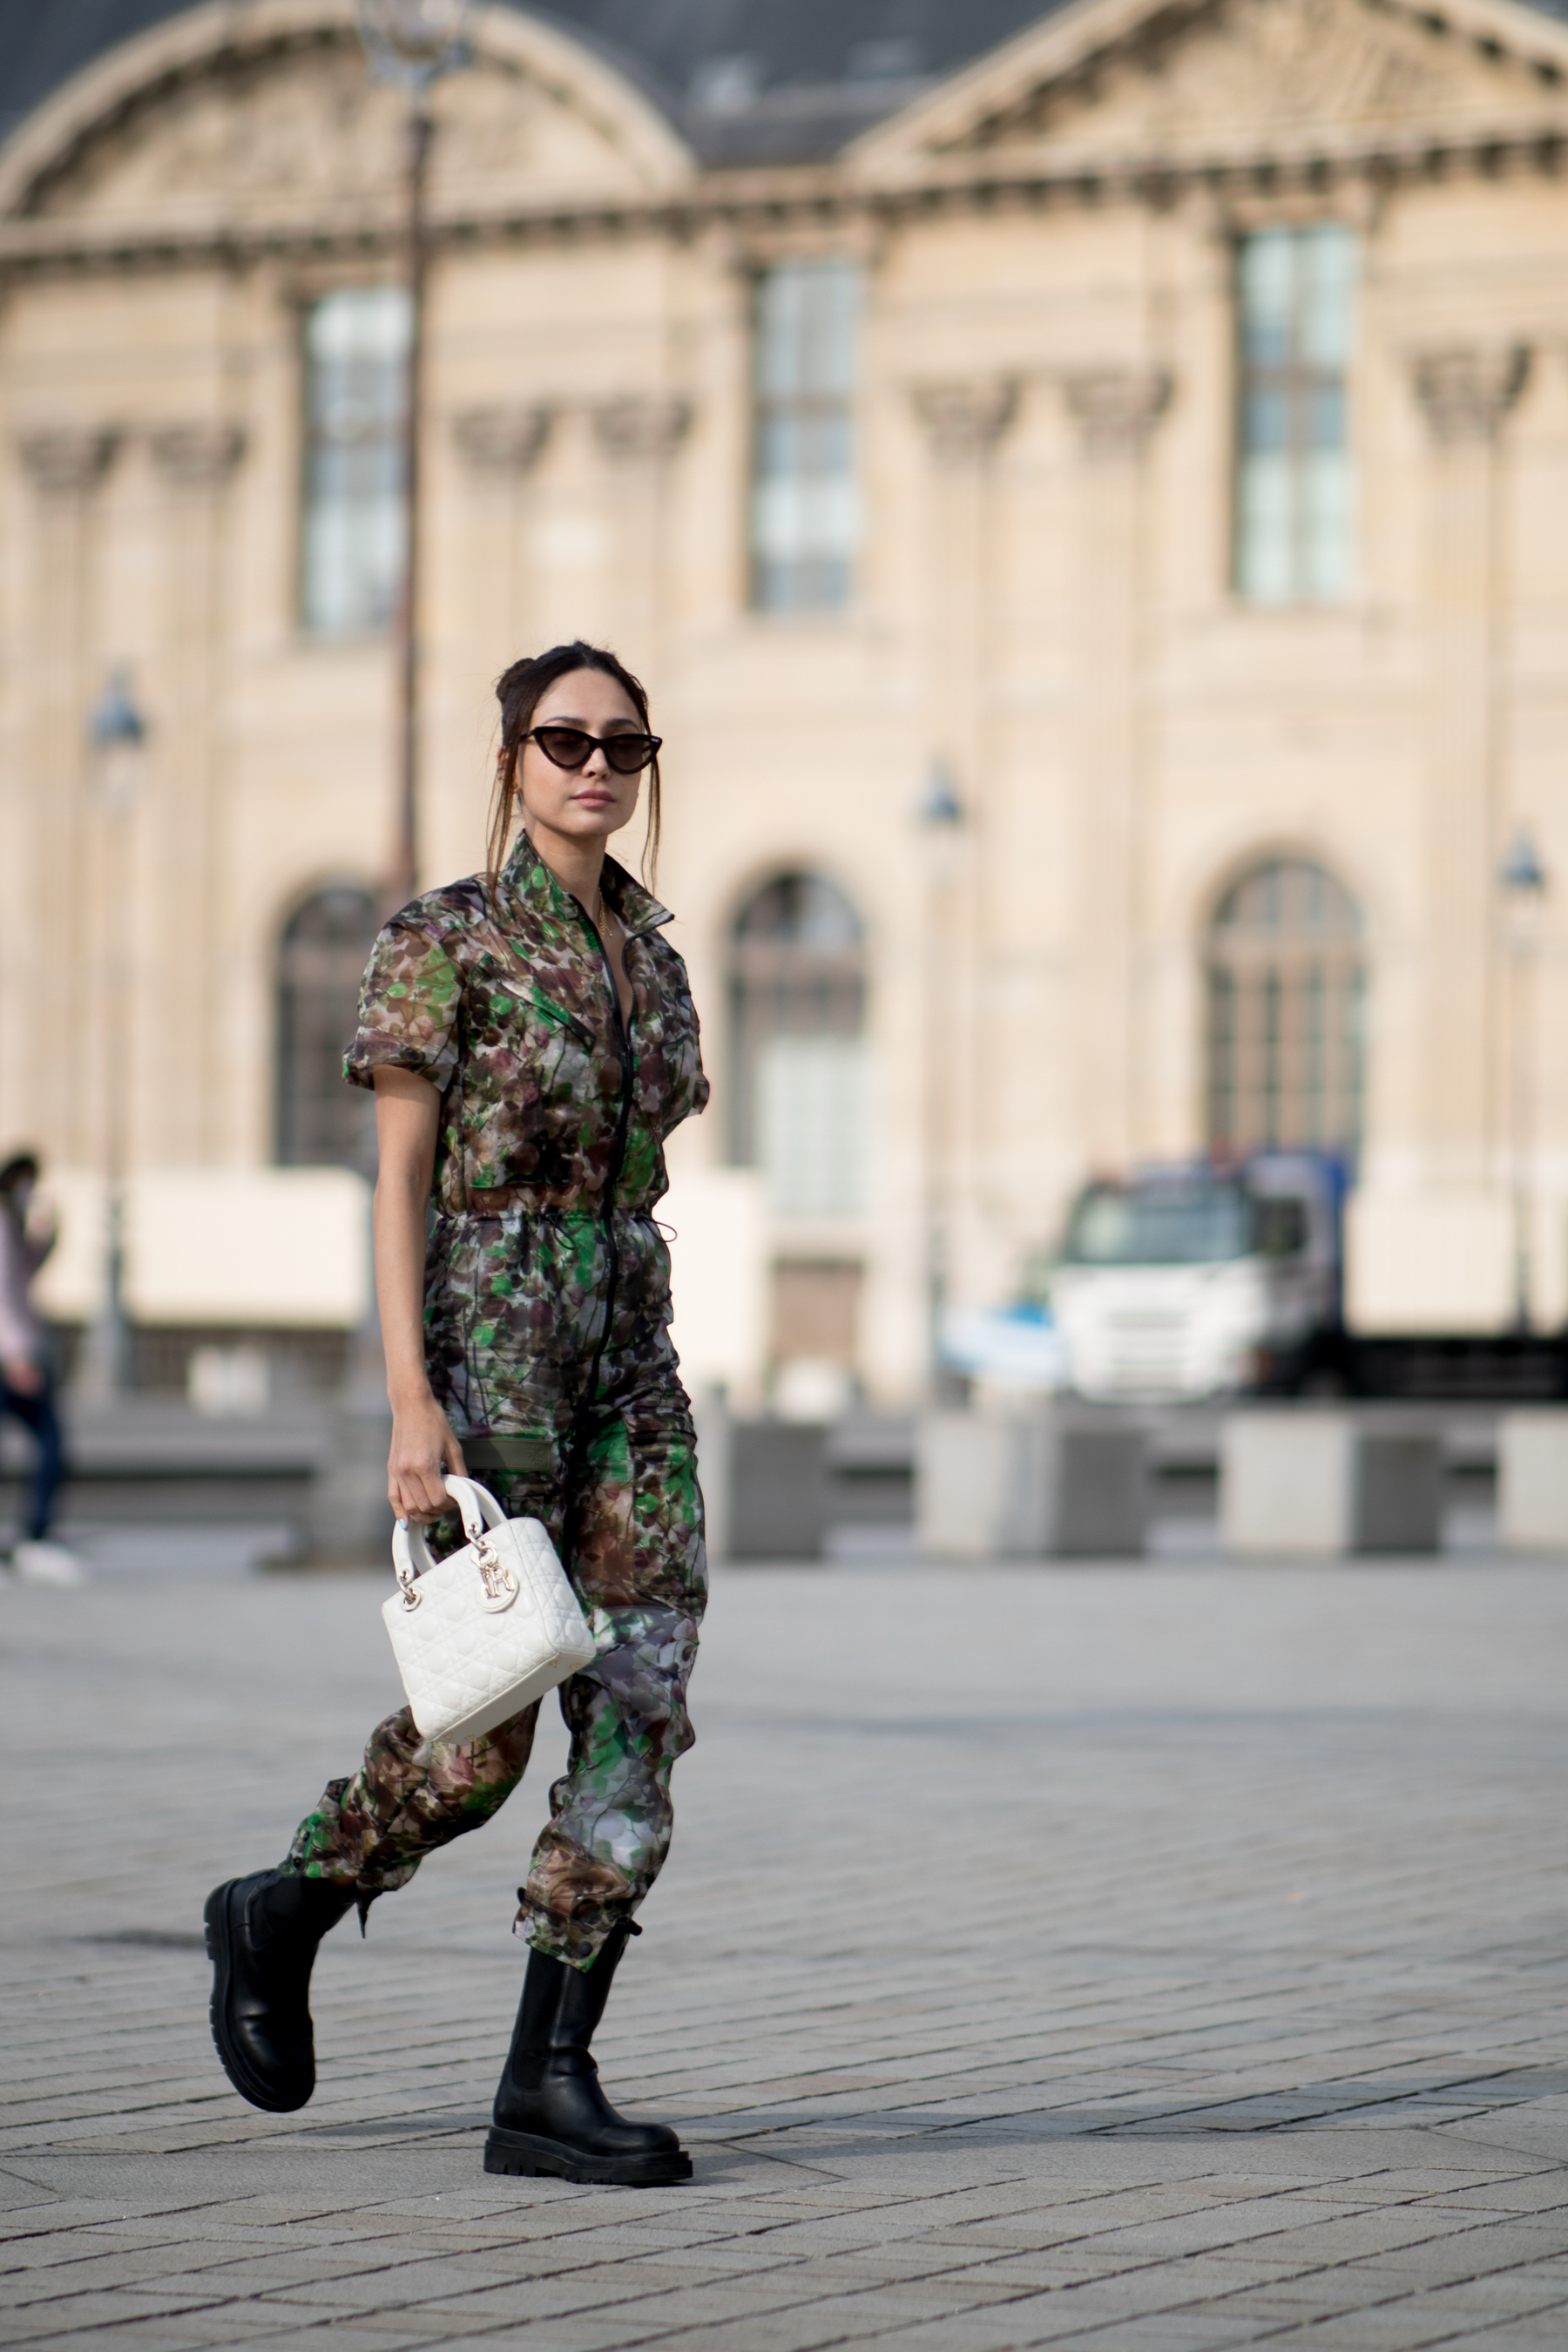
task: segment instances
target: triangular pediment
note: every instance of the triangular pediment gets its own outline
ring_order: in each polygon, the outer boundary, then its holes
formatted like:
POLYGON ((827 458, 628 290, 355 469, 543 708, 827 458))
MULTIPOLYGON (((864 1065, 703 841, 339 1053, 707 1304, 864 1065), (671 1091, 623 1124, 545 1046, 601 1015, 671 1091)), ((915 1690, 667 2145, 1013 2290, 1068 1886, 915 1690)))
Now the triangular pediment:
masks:
MULTIPOLYGON (((0 153, 0 220, 70 223, 85 231, 184 234, 314 223, 325 229, 398 204, 407 140, 403 93, 372 78, 346 0, 262 0, 240 17, 220 0, 126 44, 81 75, 32 118, 0 153)), ((696 166, 666 122, 629 84, 559 32, 505 9, 479 16, 466 68, 437 84, 430 104, 437 127, 431 166, 431 212, 475 216, 648 200, 685 184, 696 166)))
POLYGON ((858 174, 878 182, 947 175, 985 160, 996 168, 1222 162, 1232 155, 1353 152, 1384 144, 1559 134, 1568 130, 1568 30, 1509 0, 1443 0, 1417 8, 1397 0, 1080 0, 861 141, 854 157, 858 174))

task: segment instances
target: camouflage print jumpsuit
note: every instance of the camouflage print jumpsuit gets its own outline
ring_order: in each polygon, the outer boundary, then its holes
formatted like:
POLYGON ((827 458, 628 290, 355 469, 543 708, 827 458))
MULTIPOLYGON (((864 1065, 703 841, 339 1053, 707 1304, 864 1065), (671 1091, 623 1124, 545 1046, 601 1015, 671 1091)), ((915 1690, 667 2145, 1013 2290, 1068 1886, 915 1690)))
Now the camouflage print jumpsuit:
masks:
MULTIPOLYGON (((651 1212, 666 1188, 662 1139, 708 1098, 683 961, 658 934, 669 915, 610 859, 604 866, 604 898, 625 929, 625 964, 636 1003, 627 1034, 595 927, 523 839, 492 887, 475 877, 415 899, 382 930, 367 970, 346 1075, 367 1087, 379 1066, 415 1071, 442 1090, 424 1307, 427 1366, 473 1475, 490 1486, 509 1516, 537 1516, 550 1529, 596 1635, 597 1656, 560 1692, 572 1748, 520 1897, 518 1929, 539 1949, 585 1969, 617 1920, 636 1909, 661 1866, 671 1837, 670 1769, 693 1738, 685 1700, 707 1582, 691 1416, 669 1338, 669 1258, 651 1212)), ((363 1903, 409 1880, 425 1853, 489 1820, 523 1774, 538 1706, 472 1741, 421 1740, 405 1708, 376 1728, 354 1778, 332 1781, 297 1832, 286 1867, 355 1887, 363 1903)))

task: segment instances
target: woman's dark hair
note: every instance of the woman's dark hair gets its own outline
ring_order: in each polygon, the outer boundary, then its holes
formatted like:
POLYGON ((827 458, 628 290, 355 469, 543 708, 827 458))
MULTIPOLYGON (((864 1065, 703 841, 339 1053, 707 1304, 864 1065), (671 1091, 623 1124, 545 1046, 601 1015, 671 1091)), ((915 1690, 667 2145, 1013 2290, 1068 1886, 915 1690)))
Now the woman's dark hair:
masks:
MULTIPOLYGON (((497 681, 496 692, 501 707, 501 754, 488 842, 488 878, 494 884, 503 862, 520 794, 519 772, 521 747, 541 698, 559 678, 581 669, 595 670, 615 679, 631 700, 644 732, 651 732, 647 690, 613 652, 578 640, 514 662, 497 681)), ((661 824, 660 777, 657 756, 648 770, 648 808, 641 865, 645 879, 651 889, 656 878, 661 824)))
POLYGON ((0 1167, 0 1209, 15 1223, 19 1223, 21 1214, 16 1197, 25 1184, 36 1182, 40 1171, 40 1160, 34 1152, 24 1150, 9 1157, 0 1167))

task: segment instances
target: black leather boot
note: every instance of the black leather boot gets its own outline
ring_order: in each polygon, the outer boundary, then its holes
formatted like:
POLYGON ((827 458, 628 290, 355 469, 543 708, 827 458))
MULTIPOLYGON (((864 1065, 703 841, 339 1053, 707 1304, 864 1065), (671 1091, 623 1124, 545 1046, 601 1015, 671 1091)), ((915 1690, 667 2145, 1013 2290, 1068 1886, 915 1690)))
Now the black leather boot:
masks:
POLYGON ((205 1910, 207 1951, 215 1969, 210 2022, 220 2062, 237 2091, 255 2106, 272 2112, 289 2112, 308 2103, 315 2085, 313 2035, 308 2002, 310 1972, 320 1939, 355 1905, 355 1892, 322 1879, 270 1869, 221 1885, 208 1897, 205 1910))
POLYGON ((588 2045, 604 2011, 614 1972, 634 1926, 626 1919, 616 1927, 586 1972, 531 1949, 513 2041, 494 2104, 494 2126, 487 2139, 483 2168, 494 2174, 553 2176, 578 2182, 637 2186, 673 2183, 691 2178, 691 2160, 668 2126, 629 2123, 617 2115, 602 2092, 588 2045))

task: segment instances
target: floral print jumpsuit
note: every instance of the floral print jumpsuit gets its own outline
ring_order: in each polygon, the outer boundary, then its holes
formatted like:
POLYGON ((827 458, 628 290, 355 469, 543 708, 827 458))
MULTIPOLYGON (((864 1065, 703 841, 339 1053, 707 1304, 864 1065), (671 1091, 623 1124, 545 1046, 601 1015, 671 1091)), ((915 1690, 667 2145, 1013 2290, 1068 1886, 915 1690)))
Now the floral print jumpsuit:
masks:
MULTIPOLYGON (((622 923, 635 1012, 625 1027, 602 944, 589 918, 523 838, 493 887, 477 877, 424 895, 395 916, 376 940, 345 1074, 368 1087, 379 1066, 412 1070, 442 1090, 426 1278, 426 1354, 433 1388, 462 1444, 468 1471, 490 1486, 509 1516, 537 1516, 549 1528, 595 1634, 596 1656, 559 1694, 572 1747, 521 1894, 517 1929, 541 1950, 584 1969, 651 1886, 670 1843, 670 1769, 693 1740, 686 1698, 707 1583, 692 1420, 669 1340, 669 1255, 652 1212, 667 1187, 662 1139, 709 1097, 683 961, 658 933, 670 916, 612 859, 604 865, 604 900, 622 923)), ((297 1832, 285 1867, 355 1887, 362 1904, 408 1882, 425 1853, 489 1819, 523 1774, 538 1706, 472 1741, 421 1740, 405 1707, 377 1727, 354 1778, 332 1781, 297 1832)))

